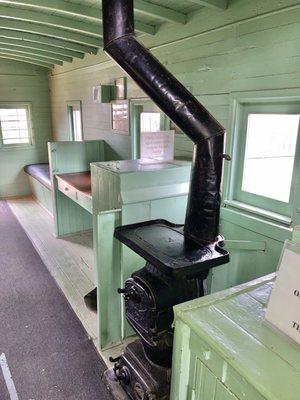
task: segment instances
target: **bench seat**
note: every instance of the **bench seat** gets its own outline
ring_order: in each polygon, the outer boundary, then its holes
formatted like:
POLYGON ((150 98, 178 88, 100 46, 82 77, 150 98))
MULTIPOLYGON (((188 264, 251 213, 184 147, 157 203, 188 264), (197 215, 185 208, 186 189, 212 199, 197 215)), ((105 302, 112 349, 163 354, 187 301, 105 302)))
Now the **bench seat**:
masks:
POLYGON ((52 185, 50 175, 49 163, 40 163, 38 164, 34 164, 26 165, 24 168, 25 173, 29 175, 39 181, 39 182, 50 190, 52 190, 52 185))

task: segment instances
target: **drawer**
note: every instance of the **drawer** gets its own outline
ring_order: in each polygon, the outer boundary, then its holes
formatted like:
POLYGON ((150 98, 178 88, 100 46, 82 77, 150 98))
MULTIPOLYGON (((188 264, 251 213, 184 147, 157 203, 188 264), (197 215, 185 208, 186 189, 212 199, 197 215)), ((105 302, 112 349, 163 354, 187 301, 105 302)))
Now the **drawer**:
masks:
POLYGON ((57 178, 59 191, 66 195, 68 197, 76 203, 82 207, 89 212, 92 213, 92 198, 89 196, 79 191, 75 188, 67 183, 63 180, 59 178, 57 178))
POLYGON ((57 177, 58 185, 58 189, 63 193, 74 201, 76 202, 77 200, 77 193, 76 189, 62 180, 58 178, 57 177))
POLYGON ((88 196, 85 194, 79 191, 77 193, 77 198, 76 202, 82 207, 89 212, 92 213, 92 197, 88 196))

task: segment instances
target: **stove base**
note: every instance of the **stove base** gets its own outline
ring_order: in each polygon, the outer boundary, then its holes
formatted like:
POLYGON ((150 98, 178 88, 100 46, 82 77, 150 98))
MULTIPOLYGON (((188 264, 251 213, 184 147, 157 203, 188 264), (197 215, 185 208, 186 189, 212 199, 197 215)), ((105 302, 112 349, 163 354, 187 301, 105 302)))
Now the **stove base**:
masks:
POLYGON ((115 400, 130 400, 130 397, 128 396, 115 376, 115 372, 113 368, 110 369, 105 371, 103 376, 103 380, 108 390, 112 395, 115 400))
POLYGON ((109 378, 109 386, 116 400, 123 400, 127 399, 136 400, 168 400, 169 398, 171 377, 171 369, 154 364, 146 357, 142 342, 138 340, 126 346, 126 347, 118 362, 115 364, 114 371, 114 376, 111 380, 111 375, 108 371, 105 375, 107 380, 109 378), (122 398, 119 390, 121 387, 128 397, 122 398), (119 387, 117 387, 118 382, 120 382, 119 387))

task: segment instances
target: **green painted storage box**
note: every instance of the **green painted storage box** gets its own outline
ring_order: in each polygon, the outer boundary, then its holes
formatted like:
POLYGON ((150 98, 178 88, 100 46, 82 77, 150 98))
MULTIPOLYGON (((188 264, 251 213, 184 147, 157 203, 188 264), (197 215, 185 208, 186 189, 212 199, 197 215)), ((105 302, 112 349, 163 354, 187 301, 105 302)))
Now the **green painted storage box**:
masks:
POLYGON ((134 333, 124 317, 124 303, 122 297, 117 293, 117 289, 123 287, 126 280, 132 273, 145 265, 145 260, 113 237, 115 228, 124 225, 162 218, 175 223, 184 223, 189 186, 191 163, 183 161, 175 161, 153 164, 144 164, 137 160, 120 161, 91 163, 93 210, 93 232, 96 278, 98 294, 99 347, 103 348, 110 347, 128 337, 134 333))
POLYGON ((264 323, 264 310, 270 295, 274 278, 272 274, 240 286, 180 305, 175 308, 175 336, 172 379, 171 400, 300 400, 300 346, 264 323))

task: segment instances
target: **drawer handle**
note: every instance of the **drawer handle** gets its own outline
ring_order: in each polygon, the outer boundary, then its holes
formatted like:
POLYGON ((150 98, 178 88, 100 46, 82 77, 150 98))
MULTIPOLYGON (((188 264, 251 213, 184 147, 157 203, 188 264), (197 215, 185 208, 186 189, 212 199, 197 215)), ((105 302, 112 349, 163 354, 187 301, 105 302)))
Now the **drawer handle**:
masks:
POLYGON ((65 191, 68 191, 70 189, 67 187, 65 187, 65 191))

